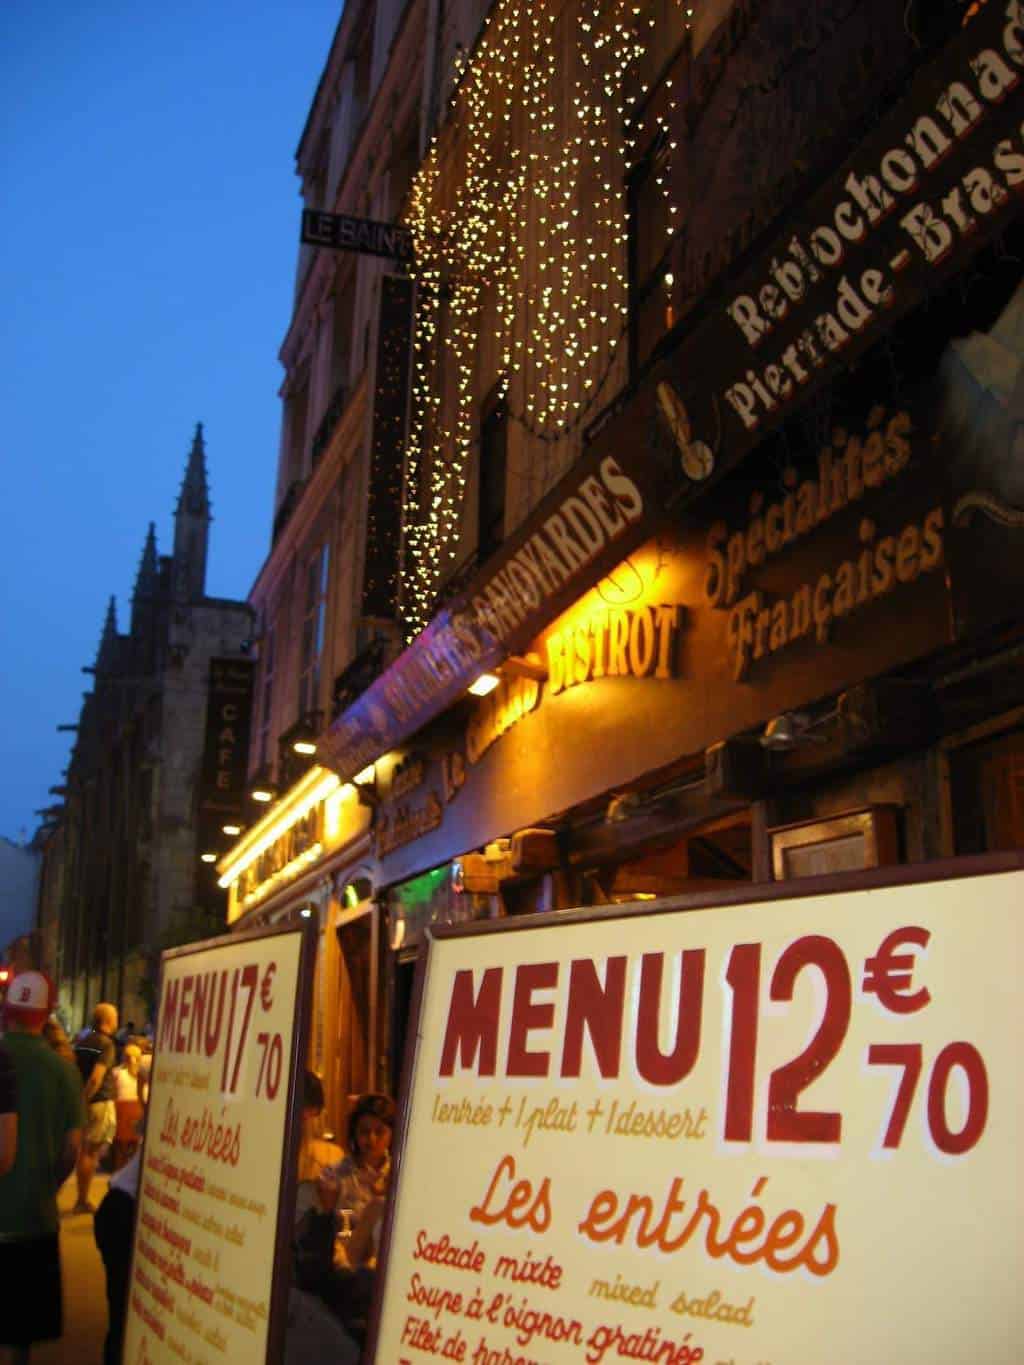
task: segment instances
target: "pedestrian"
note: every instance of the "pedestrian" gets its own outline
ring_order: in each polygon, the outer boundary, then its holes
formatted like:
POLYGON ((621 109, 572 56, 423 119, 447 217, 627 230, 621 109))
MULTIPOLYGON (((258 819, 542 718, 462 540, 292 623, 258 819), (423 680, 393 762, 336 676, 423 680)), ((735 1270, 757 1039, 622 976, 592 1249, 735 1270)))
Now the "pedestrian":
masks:
POLYGON ((143 1112, 143 1106, 140 1094, 140 1072, 141 1050, 136 1043, 128 1043, 124 1046, 122 1063, 114 1069, 116 1128, 113 1153, 113 1170, 117 1171, 126 1164, 139 1145, 138 1124, 143 1112))
POLYGON ((101 1202, 94 1218, 94 1237, 105 1266, 108 1309, 108 1330, 104 1345, 103 1365, 120 1365, 122 1353, 132 1254, 135 1213, 142 1153, 140 1147, 125 1165, 112 1176, 107 1194, 101 1202))
POLYGON ((16 1103, 17 1089, 13 1062, 8 1051, 0 1040, 0 1177, 6 1175, 13 1167, 17 1145, 17 1114, 16 1103))
POLYGON ((72 1212, 76 1214, 93 1214, 96 1208, 89 1202, 89 1193, 98 1162, 115 1137, 116 1129, 116 1114, 113 1070, 116 1058, 114 1037, 118 1024, 118 1013, 114 1005, 103 1001, 95 1007, 91 1031, 78 1044, 75 1050, 84 1086, 84 1097, 89 1110, 76 1169, 78 1196, 72 1212))
POLYGON ((113 1072, 115 1099, 115 1103, 124 1100, 138 1100, 139 1096, 138 1090, 141 1059, 141 1049, 137 1044, 129 1042, 124 1046, 122 1062, 115 1067, 113 1072))
POLYGON ((0 1344, 12 1348, 14 1365, 28 1362, 32 1343, 60 1338, 63 1331, 62 1293, 57 1198, 59 1187, 75 1167, 85 1117, 81 1083, 74 1067, 54 1052, 41 1035, 54 1001, 54 990, 48 976, 29 969, 12 978, 5 1007, 5 1045, 13 1063, 17 1090, 17 1149, 12 1169, 0 1179, 0 1278, 4 1291, 0 1325, 0 1344))
POLYGON ((136 1040, 140 1048, 139 1073, 138 1079, 139 1095, 140 1100, 144 1106, 148 1104, 148 1100, 153 1058, 153 1047, 151 1039, 144 1033, 137 1036, 136 1040))
POLYGON ((53 1013, 48 1018, 43 1030, 43 1037, 49 1045, 55 1052, 73 1065, 77 1065, 75 1053, 70 1040, 57 1015, 53 1013))

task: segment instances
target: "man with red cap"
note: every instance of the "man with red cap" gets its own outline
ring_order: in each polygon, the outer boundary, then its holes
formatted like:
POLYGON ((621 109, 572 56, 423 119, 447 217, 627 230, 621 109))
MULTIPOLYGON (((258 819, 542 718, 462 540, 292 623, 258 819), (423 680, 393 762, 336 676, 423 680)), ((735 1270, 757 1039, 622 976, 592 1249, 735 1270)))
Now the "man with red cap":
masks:
POLYGON ((81 1081, 76 1068, 53 1051, 41 1034, 54 1002, 53 984, 43 973, 29 969, 15 976, 9 986, 4 1014, 6 1048, 14 1066, 17 1095, 17 1150, 12 1170, 0 1178, 0 1282, 4 1287, 4 1309, 0 1316, 0 1345, 11 1347, 14 1362, 27 1362, 32 1342, 59 1339, 63 1330, 57 1191, 75 1166, 84 1118, 81 1081))

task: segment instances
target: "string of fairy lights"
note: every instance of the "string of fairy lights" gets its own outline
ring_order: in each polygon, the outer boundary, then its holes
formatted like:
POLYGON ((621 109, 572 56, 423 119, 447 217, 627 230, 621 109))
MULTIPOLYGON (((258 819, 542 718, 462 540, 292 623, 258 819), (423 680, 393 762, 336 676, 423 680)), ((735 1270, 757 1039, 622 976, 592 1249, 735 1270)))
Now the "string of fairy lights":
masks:
MULTIPOLYGON (((652 9, 633 0, 572 0, 561 7, 535 0, 497 0, 470 60, 463 57, 447 126, 434 140, 413 184, 406 216, 416 248, 411 270, 418 288, 405 497, 407 512, 403 569, 404 616, 411 636, 426 623, 440 580, 458 555, 467 485, 479 424, 481 383, 493 379, 493 392, 525 434, 519 472, 543 485, 575 455, 580 431, 614 374, 628 321, 628 177, 638 150, 661 128, 666 149, 654 179, 667 200, 671 193, 672 91, 647 129, 637 111, 648 90, 636 77, 656 24, 652 9)), ((688 31, 695 0, 671 0, 688 31)), ((677 206, 666 203, 669 236, 676 230, 677 206)))
MULTIPOLYGON (((661 200, 661 245, 645 246, 647 279, 662 282, 668 327, 679 319, 708 282, 700 277, 673 279, 672 258, 686 231, 674 159, 682 123, 691 139, 724 71, 721 50, 698 69, 673 66, 672 42, 690 37, 699 0, 561 0, 495 0, 471 57, 458 48, 447 120, 415 178, 405 218, 412 231, 416 255, 409 269, 418 285, 401 573, 403 608, 409 639, 427 622, 441 581, 455 565, 461 547, 467 489, 480 430, 482 396, 501 403, 520 434, 509 450, 508 478, 530 506, 577 454, 582 430, 622 378, 628 317, 629 226, 627 184, 638 167, 661 200), (660 76, 642 72, 662 60, 660 76)), ((819 17, 814 39, 795 44, 773 73, 760 72, 735 91, 729 126, 823 44, 858 7, 854 0, 839 14, 819 17)), ((737 5, 728 24, 726 56, 752 25, 757 9, 737 5)))

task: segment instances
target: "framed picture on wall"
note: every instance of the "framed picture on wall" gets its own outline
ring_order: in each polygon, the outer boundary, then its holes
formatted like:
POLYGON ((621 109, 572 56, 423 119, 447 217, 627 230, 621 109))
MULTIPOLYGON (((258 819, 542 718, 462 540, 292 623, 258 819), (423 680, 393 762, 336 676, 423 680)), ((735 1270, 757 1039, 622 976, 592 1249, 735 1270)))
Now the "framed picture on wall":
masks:
POLYGON ((773 880, 780 881, 802 877, 860 870, 899 862, 899 806, 879 804, 857 809, 824 819, 805 821, 769 829, 773 880))

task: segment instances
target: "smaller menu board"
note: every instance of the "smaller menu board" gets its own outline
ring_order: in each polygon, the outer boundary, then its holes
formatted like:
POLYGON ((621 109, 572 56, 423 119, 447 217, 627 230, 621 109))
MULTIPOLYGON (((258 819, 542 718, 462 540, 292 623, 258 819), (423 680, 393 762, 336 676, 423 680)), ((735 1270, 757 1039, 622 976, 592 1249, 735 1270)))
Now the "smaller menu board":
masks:
POLYGON ((209 1365, 228 1360, 253 1362, 279 1359, 287 1276, 273 1276, 287 1242, 295 1176, 298 1109, 315 940, 311 926, 231 936, 167 953, 163 957, 154 1061, 137 1207, 124 1356, 133 1365, 209 1365))

